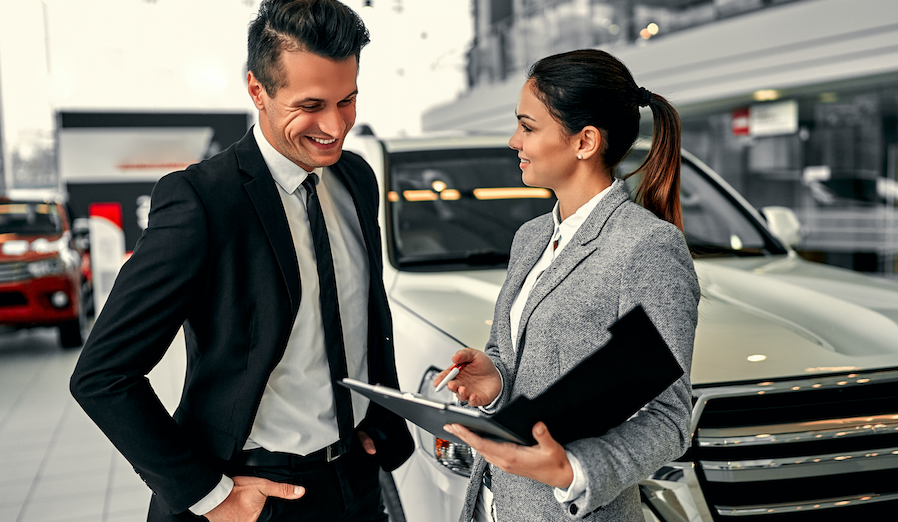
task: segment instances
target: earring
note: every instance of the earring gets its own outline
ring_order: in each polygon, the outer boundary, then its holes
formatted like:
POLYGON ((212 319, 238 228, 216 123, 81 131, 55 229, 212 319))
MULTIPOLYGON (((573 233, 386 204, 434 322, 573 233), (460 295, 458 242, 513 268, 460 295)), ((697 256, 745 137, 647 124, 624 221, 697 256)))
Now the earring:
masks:
POLYGON ((578 154, 577 157, 578 160, 582 160, 583 158, 581 154, 578 154))

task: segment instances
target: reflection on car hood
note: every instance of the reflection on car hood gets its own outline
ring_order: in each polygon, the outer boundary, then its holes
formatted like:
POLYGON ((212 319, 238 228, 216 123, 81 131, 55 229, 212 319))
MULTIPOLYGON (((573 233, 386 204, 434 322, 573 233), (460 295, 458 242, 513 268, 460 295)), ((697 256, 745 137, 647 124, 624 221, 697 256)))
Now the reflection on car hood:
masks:
POLYGON ((864 276, 859 273, 804 261, 796 257, 780 256, 775 258, 702 260, 695 263, 703 293, 697 332, 692 377, 695 384, 790 377, 898 366, 898 284, 882 279, 864 276))
MULTIPOLYGON (((820 264, 811 263, 792 256, 704 259, 695 263, 702 290, 692 372, 693 384, 700 385, 806 376, 898 366, 898 283, 820 264)), ((503 269, 435 274, 401 273, 391 293, 392 298, 467 346, 482 349, 488 338, 495 302, 505 275, 503 269)))
POLYGON ((7 233, 0 235, 0 262, 15 261, 30 261, 53 256, 60 251, 67 248, 68 236, 62 233, 50 234, 25 234, 7 233))
POLYGON ((447 273, 419 273, 403 272, 399 274, 390 295, 394 301, 406 307, 441 330, 468 347, 483 349, 488 339, 492 321, 495 303, 505 277, 505 270, 473 270, 447 273))

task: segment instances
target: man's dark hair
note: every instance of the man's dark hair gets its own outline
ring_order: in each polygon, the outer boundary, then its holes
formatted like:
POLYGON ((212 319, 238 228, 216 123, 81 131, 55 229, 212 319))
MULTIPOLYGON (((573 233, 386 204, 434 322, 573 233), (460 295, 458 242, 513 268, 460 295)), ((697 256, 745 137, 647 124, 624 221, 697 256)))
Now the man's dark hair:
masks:
POLYGON ((356 56, 357 64, 362 48, 370 42, 368 31, 358 14, 337 0, 265 0, 261 3, 256 19, 250 24, 248 36, 248 68, 265 89, 269 96, 274 97, 278 89, 285 85, 283 66, 280 57, 282 52, 304 51, 337 61, 356 56))

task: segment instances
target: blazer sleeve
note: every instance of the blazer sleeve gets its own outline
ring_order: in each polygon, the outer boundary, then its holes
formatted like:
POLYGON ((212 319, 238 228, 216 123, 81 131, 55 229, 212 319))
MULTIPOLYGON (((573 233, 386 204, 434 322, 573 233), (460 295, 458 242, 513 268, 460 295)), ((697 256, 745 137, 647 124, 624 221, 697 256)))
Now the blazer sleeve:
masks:
MULTIPOLYGON (((684 370, 684 375, 627 421, 599 437, 578 440, 566 446, 580 461, 587 475, 588 488, 585 496, 577 500, 579 516, 568 515, 572 518, 581 518, 613 500, 625 490, 647 477, 666 463, 679 457, 688 449, 690 441, 691 399, 690 369, 700 292, 692 261, 682 233, 670 224, 660 223, 632 244, 620 283, 619 315, 624 314, 641 304, 684 370)), ((587 413, 601 415, 600 411, 587 413)))
POLYGON ((194 303, 199 274, 205 262, 207 237, 205 216, 199 197, 184 176, 175 173, 162 178, 154 188, 148 226, 129 260, 122 268, 111 293, 84 347, 71 379, 70 388, 74 397, 159 498, 174 512, 185 511, 215 487, 221 477, 221 471, 203 451, 191 443, 158 399, 146 376, 162 358, 194 303))

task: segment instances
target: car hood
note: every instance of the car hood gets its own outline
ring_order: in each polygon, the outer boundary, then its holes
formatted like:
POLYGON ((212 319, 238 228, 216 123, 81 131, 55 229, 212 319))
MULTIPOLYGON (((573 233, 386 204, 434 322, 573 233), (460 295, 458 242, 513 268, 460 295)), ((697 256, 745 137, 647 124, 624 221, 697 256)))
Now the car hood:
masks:
MULTIPOLYGON (((693 362, 691 373, 694 385, 707 385, 857 371, 898 366, 898 283, 816 263, 790 256, 696 260, 695 264, 702 290, 693 362)), ((392 298, 464 345, 483 349, 488 338, 495 302, 505 276, 504 269, 433 274, 402 272, 397 278, 391 294, 392 298)))
POLYGON ((793 255, 770 258, 742 258, 695 261, 702 290, 692 375, 696 385, 738 381, 763 380, 898 366, 898 283, 816 263, 810 263, 793 255))
POLYGON ((466 346, 483 350, 490 334, 495 303, 505 278, 506 270, 493 269, 452 272, 446 273, 423 273, 401 272, 397 277, 390 296, 395 302, 407 308, 466 346))
POLYGON ((37 235, 31 234, 27 235, 9 233, 0 235, 0 262, 15 261, 31 261, 52 256, 67 246, 68 236, 64 233, 37 235))

